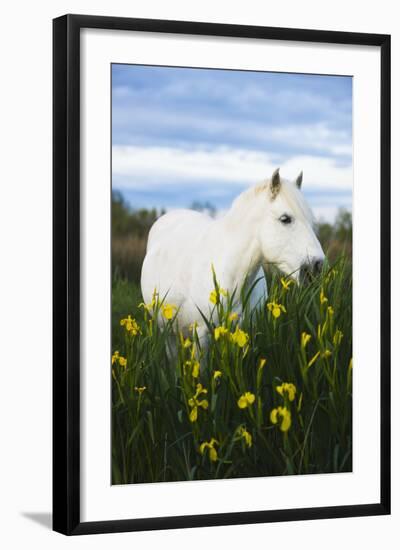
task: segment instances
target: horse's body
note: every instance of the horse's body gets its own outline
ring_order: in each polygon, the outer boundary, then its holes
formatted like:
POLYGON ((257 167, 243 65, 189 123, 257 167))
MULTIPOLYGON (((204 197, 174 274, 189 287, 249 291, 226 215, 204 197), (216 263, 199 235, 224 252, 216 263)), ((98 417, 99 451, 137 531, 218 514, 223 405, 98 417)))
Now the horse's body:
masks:
POLYGON ((150 303, 154 291, 167 302, 177 306, 179 326, 184 330, 195 321, 202 327, 203 322, 199 309, 208 317, 212 307, 209 298, 213 288, 212 265, 220 286, 232 294, 234 290, 239 294, 244 282, 250 285, 259 279, 251 295, 251 305, 256 306, 266 295, 267 289, 262 267, 269 263, 274 263, 286 274, 298 280, 300 267, 321 265, 324 255, 312 228, 312 215, 300 192, 301 176, 296 180, 296 184, 281 180, 277 170, 270 180, 241 194, 222 218, 214 219, 205 214, 189 210, 174 210, 160 217, 153 225, 148 238, 147 251, 142 270, 141 284, 144 300, 150 303))

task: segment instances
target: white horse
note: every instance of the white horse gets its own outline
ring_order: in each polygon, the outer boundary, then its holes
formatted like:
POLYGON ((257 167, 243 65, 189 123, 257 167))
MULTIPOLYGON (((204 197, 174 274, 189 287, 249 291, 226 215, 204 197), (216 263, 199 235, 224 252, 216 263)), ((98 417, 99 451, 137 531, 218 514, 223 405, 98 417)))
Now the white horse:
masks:
POLYGON ((313 216, 301 192, 302 172, 293 183, 282 179, 277 168, 269 180, 245 191, 236 198, 231 207, 223 217, 214 219, 203 213, 185 209, 171 211, 159 218, 151 228, 141 275, 141 285, 144 301, 150 302, 155 291, 170 304, 174 304, 178 309, 177 316, 180 328, 184 331, 195 321, 199 324, 199 335, 205 327, 199 309, 207 316, 211 312, 210 293, 214 290, 211 265, 214 268, 219 286, 231 293, 236 290, 238 296, 245 282, 250 285, 259 279, 251 295, 251 304, 253 308, 268 295, 263 268, 270 263, 274 264, 286 275, 298 281, 302 270, 317 271, 321 269, 324 256, 321 246, 313 230, 313 216))

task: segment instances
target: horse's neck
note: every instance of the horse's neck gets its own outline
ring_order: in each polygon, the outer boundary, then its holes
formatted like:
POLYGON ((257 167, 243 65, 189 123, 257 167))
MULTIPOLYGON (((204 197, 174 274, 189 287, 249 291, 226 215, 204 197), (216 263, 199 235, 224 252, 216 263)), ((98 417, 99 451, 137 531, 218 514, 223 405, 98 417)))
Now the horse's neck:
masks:
POLYGON ((240 289, 246 279, 249 283, 256 276, 261 264, 261 252, 257 232, 259 212, 250 210, 242 212, 232 209, 221 220, 221 225, 220 229, 223 243, 224 267, 225 274, 230 281, 232 286, 240 289))

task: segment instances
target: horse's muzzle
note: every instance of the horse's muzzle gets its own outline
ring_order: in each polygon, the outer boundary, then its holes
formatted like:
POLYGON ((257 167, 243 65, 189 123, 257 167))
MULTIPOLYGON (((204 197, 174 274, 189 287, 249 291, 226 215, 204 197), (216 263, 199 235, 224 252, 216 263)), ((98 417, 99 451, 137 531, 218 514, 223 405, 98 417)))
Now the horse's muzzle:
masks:
POLYGON ((303 282, 310 282, 322 272, 323 264, 323 260, 317 259, 310 262, 303 264, 300 269, 300 280, 303 282))

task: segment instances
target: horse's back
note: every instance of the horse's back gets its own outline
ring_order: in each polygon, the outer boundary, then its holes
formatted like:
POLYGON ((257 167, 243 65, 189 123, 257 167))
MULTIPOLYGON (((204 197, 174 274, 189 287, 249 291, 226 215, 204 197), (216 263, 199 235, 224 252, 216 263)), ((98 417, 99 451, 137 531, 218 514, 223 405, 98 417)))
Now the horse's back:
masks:
POLYGON ((185 209, 177 209, 169 212, 160 217, 152 226, 149 233, 147 245, 147 252, 155 245, 157 246, 161 241, 172 240, 179 239, 177 240, 185 239, 185 236, 195 231, 198 233, 199 229, 210 222, 209 216, 193 210, 185 209))
POLYGON ((167 301, 180 305, 185 299, 190 282, 189 257, 193 255, 193 251, 207 227, 213 220, 208 216, 197 211, 181 209, 171 211, 159 218, 153 225, 149 233, 146 256, 142 267, 141 286, 144 299, 149 301, 154 290, 157 289, 162 299, 167 294, 167 301))

